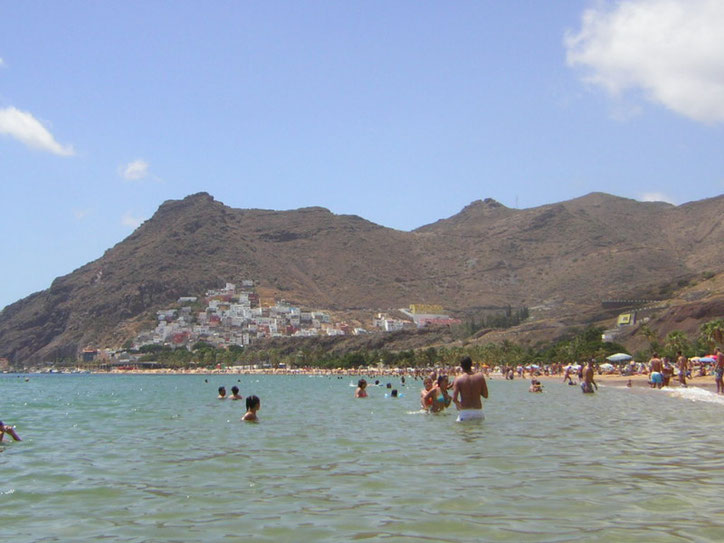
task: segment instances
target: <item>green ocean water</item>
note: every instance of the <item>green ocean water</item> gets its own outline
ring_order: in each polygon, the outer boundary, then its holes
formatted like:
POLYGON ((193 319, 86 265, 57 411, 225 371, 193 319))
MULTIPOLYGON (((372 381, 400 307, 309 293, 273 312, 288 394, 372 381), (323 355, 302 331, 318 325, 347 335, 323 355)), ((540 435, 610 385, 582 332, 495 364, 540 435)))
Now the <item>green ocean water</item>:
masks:
POLYGON ((724 542, 724 400, 702 390, 675 392, 603 387, 594 395, 583 395, 578 388, 546 381, 544 394, 529 394, 527 381, 491 380, 484 424, 456 424, 454 410, 436 416, 418 413, 419 382, 383 378, 404 394, 400 399, 385 398, 386 387, 370 387, 370 398, 354 400, 349 377, 209 375, 29 375, 0 375, 0 419, 15 425, 24 441, 0 443, 0 538, 15 542, 196 542, 237 541, 282 542, 312 541, 449 542, 496 541, 533 542, 595 541, 724 542), (243 402, 216 400, 216 387, 237 385, 243 394, 261 396, 260 424, 242 424, 243 402))

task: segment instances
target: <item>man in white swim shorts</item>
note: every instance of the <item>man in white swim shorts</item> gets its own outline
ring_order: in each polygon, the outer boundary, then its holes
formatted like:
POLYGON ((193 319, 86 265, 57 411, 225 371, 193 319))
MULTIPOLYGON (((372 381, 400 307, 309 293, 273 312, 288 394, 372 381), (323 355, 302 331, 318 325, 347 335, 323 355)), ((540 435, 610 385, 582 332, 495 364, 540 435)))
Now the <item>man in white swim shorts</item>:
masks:
POLYGON ((472 360, 468 357, 463 357, 460 362, 463 374, 455 378, 453 389, 453 401, 459 411, 457 422, 474 421, 480 421, 484 420, 481 397, 487 399, 488 395, 487 384, 483 373, 474 373, 472 370, 472 360))

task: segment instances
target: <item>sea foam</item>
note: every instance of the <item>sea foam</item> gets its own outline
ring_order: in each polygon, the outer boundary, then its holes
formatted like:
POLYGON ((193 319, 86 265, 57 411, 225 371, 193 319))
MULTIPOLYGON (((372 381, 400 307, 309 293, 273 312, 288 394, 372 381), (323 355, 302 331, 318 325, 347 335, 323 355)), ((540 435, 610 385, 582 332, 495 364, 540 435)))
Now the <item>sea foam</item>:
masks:
POLYGON ((724 397, 706 389, 697 387, 691 387, 685 388, 667 388, 661 389, 673 397, 683 398, 688 400, 718 404, 724 406, 724 397))

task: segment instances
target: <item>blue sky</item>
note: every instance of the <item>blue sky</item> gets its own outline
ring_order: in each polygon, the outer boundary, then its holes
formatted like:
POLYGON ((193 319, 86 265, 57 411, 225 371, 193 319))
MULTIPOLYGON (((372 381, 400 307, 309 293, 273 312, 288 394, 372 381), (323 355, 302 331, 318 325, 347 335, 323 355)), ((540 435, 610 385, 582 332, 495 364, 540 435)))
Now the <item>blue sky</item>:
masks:
POLYGON ((510 207, 529 208, 600 191, 641 200, 659 199, 678 204, 724 193, 724 3, 717 0, 533 1, 197 2, 184 1, 58 2, 0 0, 0 227, 0 307, 49 286, 53 279, 86 264, 126 237, 164 201, 204 190, 231 207, 277 209, 323 206, 338 214, 355 214, 387 227, 409 230, 452 215, 476 199, 493 198, 510 207))

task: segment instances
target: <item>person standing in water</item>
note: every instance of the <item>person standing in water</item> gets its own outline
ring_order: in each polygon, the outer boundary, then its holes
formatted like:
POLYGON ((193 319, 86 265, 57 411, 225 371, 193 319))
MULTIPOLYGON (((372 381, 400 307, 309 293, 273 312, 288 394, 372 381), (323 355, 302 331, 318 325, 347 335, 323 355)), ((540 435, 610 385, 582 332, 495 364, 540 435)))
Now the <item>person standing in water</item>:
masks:
POLYGON ((248 422, 258 422, 258 418, 256 414, 260 407, 260 399, 255 395, 251 395, 246 398, 246 405, 247 411, 241 420, 248 422))
POLYGON ((581 386, 583 393, 594 393, 594 386, 597 391, 597 384, 595 383, 594 376, 593 359, 588 361, 588 362, 583 373, 583 381, 581 384, 581 386))
POLYGON ((420 393, 421 409, 425 410, 429 410, 433 402, 432 398, 427 395, 433 388, 433 381, 428 375, 423 382, 424 386, 420 393))
POLYGON ((360 379, 358 382, 358 386, 355 392, 355 398, 365 398, 368 396, 366 391, 367 385, 367 383, 365 379, 360 379))
POLYGON ((429 410, 434 413, 442 411, 451 404, 451 398, 448 392, 448 377, 445 375, 440 375, 437 380, 437 386, 430 388, 422 397, 422 401, 423 405, 429 405, 429 410))
POLYGON ((472 369, 472 361, 470 357, 465 357, 461 359, 460 364, 463 374, 455 378, 453 386, 453 401, 459 411, 457 422, 473 420, 483 421, 484 417, 481 398, 488 399, 488 390, 485 378, 482 373, 474 373, 472 369))

